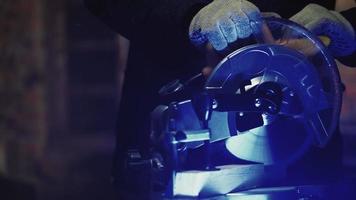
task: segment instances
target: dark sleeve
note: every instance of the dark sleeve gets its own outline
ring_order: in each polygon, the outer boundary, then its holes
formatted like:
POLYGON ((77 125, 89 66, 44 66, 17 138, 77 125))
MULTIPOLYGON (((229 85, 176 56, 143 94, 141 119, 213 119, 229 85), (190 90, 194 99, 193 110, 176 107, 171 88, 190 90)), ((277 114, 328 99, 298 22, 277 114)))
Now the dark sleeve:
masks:
POLYGON ((335 6, 335 0, 287 0, 289 1, 283 0, 248 0, 253 3, 263 12, 275 12, 277 13, 284 18, 288 19, 300 11, 306 6, 311 3, 317 4, 326 8, 330 10, 333 10, 335 6))
POLYGON ((183 32, 187 33, 190 21, 197 11, 213 0, 84 0, 84 3, 89 10, 102 21, 115 31, 130 39, 137 33, 148 33, 148 35, 163 35, 165 31, 172 27, 177 27, 183 32))
MULTIPOLYGON (((348 20, 351 24, 352 25, 355 32, 356 34, 356 7, 349 9, 345 11, 340 12, 340 14, 348 20)), ((355 51, 350 55, 342 57, 338 57, 337 59, 344 64, 351 67, 356 67, 356 51, 355 51)), ((354 41, 350 41, 350 42, 354 42, 356 46, 356 39, 355 37, 354 41)))
POLYGON ((356 7, 352 7, 354 8, 351 8, 347 10, 340 12, 340 14, 344 17, 350 22, 354 29, 355 31, 356 29, 356 7))

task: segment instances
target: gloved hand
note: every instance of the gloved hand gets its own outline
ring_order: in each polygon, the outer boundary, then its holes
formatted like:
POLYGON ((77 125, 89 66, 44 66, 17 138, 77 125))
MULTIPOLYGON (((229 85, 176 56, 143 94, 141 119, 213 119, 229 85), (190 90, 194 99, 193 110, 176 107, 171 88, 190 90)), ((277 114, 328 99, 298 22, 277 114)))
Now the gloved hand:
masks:
POLYGON ((316 4, 309 4, 303 9, 291 18, 289 19, 298 23, 303 26, 304 26, 318 36, 326 36, 330 38, 330 43, 328 47, 329 51, 335 56, 343 56, 351 54, 356 48, 355 33, 351 24, 340 14, 334 11, 330 11, 323 7, 316 4))
POLYGON ((252 34, 253 30, 250 25, 251 21, 261 21, 261 15, 259 9, 251 3, 245 0, 215 0, 203 8, 196 14, 191 22, 189 30, 189 37, 194 44, 199 45, 209 41, 215 50, 222 50, 228 46, 228 44, 233 42, 240 38, 246 38, 252 34))

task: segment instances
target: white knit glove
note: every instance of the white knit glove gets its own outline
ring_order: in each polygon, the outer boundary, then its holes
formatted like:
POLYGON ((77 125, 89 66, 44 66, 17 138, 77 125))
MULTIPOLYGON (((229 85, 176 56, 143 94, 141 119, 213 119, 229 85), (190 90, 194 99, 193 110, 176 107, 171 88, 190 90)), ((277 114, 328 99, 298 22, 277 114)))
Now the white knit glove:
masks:
POLYGON ((208 41, 217 50, 222 50, 228 46, 228 43, 231 43, 241 38, 246 38, 253 33, 250 23, 252 21, 259 22, 261 19, 261 15, 259 9, 253 4, 245 0, 215 0, 203 8, 196 14, 191 22, 189 30, 189 37, 193 44, 200 45, 208 41))
POLYGON ((328 47, 329 51, 335 56, 343 56, 351 54, 356 49, 355 34, 354 30, 351 24, 340 14, 334 11, 330 11, 323 7, 316 4, 309 4, 303 9, 295 15, 289 19, 293 21, 298 23, 303 26, 304 26, 318 36, 324 35, 330 38, 330 44, 328 47))

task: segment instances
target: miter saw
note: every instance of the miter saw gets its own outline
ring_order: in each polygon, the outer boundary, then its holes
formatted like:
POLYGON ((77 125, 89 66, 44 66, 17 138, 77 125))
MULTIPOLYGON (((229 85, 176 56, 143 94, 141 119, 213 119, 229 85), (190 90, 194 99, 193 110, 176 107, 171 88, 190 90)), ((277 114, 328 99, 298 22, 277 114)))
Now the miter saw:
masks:
POLYGON ((325 46, 320 39, 296 23, 281 18, 266 18, 262 21, 251 24, 256 29, 254 36, 219 62, 209 77, 204 80, 203 87, 196 87, 195 81, 203 77, 198 75, 187 81, 176 80, 163 87, 160 91, 160 95, 173 97, 174 101, 166 105, 160 105, 151 114, 151 136, 156 146, 156 152, 151 160, 154 164, 153 177, 161 180, 167 197, 187 196, 194 197, 205 197, 229 193, 257 187, 267 182, 283 178, 286 167, 293 164, 312 146, 325 147, 337 126, 341 105, 341 82, 335 61, 328 53, 325 46))

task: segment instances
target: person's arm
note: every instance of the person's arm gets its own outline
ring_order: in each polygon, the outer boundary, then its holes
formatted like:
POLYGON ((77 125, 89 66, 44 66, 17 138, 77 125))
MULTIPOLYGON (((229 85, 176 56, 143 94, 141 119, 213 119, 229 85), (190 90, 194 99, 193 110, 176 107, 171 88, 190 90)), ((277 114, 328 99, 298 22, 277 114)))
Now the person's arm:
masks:
MULTIPOLYGON (((356 7, 353 7, 346 10, 340 12, 340 14, 350 22, 353 27, 353 28, 356 33, 356 7)), ((352 54, 345 56, 341 57, 337 57, 338 60, 344 64, 351 67, 356 67, 356 52, 355 50, 352 54)))
POLYGON ((354 0, 335 0, 335 2, 334 7, 335 11, 341 12, 352 8, 355 7, 356 7, 356 1, 354 0))
POLYGON ((300 24, 308 29, 318 36, 325 36, 330 39, 330 43, 327 47, 329 51, 333 56, 337 58, 347 56, 353 54, 356 48, 355 31, 350 22, 344 17, 340 13, 333 10, 329 10, 317 4, 309 4, 289 19, 300 24))
MULTIPOLYGON (((335 5, 335 10, 339 12, 340 12, 340 14, 350 22, 352 26, 356 33, 356 1, 354 0, 336 0, 335 5)), ((356 51, 355 51, 350 55, 336 58, 346 65, 352 67, 356 67, 356 51)))
POLYGON ((140 31, 144 37, 147 32, 147 35, 157 34, 157 38, 171 27, 179 28, 181 30, 187 33, 190 21, 196 13, 203 7, 213 0, 133 0, 84 0, 84 3, 91 12, 112 29, 129 39, 140 31))

